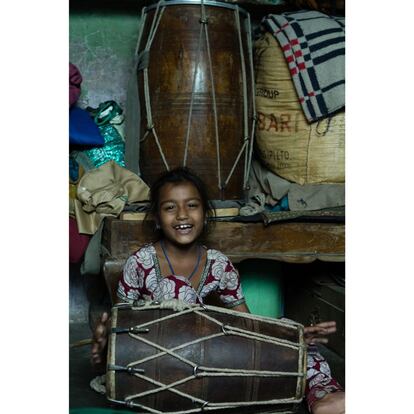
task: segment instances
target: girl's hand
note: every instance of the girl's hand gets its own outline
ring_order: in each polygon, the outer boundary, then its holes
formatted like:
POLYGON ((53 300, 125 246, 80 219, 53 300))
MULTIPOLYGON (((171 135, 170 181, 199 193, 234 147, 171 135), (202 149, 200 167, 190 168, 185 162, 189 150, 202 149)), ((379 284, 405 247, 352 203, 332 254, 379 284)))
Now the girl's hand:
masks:
POLYGON ((110 321, 108 313, 104 312, 98 322, 93 335, 92 351, 92 355, 91 359, 93 365, 97 365, 101 363, 105 360, 104 356, 102 355, 106 347, 107 342, 108 338, 109 324, 110 321))
POLYGON ((322 322, 315 325, 304 328, 305 340, 306 344, 320 343, 324 343, 324 344, 328 343, 328 338, 323 337, 336 332, 336 321, 329 321, 327 322, 322 322))

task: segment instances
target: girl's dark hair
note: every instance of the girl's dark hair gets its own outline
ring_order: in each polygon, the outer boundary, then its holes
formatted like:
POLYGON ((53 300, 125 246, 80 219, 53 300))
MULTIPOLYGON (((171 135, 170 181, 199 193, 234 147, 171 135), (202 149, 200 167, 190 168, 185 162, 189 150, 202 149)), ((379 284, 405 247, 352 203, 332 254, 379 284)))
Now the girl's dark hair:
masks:
MULTIPOLYGON (((151 185, 150 192, 150 199, 149 210, 148 210, 143 223, 149 226, 149 220, 156 220, 158 217, 159 205, 161 188, 167 184, 171 183, 174 184, 185 183, 187 182, 193 184, 199 193, 205 217, 205 221, 203 230, 202 237, 206 236, 209 229, 209 218, 214 217, 214 211, 208 197, 208 192, 205 184, 200 177, 199 177, 187 167, 179 167, 164 173, 151 185)), ((155 223, 151 223, 154 234, 157 239, 161 238, 162 232, 160 229, 155 227, 155 223)))

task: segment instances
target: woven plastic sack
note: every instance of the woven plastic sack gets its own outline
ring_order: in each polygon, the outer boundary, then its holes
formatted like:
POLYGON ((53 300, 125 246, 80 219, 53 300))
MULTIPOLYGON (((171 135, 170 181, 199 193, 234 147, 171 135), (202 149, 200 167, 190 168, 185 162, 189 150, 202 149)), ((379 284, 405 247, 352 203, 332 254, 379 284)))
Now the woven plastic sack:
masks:
POLYGON ((276 174, 290 181, 300 184, 333 183, 345 183, 345 112, 338 113, 333 116, 311 124, 306 119, 301 108, 289 70, 282 51, 278 42, 270 33, 266 33, 255 42, 256 106, 258 118, 256 126, 256 142, 258 154, 266 167, 276 174))

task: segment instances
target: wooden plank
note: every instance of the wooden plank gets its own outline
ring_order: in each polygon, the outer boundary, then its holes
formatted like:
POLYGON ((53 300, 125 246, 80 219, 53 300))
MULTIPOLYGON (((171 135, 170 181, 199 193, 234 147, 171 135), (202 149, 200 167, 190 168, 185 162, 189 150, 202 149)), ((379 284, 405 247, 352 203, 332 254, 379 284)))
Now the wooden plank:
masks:
MULTIPOLYGON (((327 261, 345 261, 345 224, 331 223, 277 223, 266 226, 262 223, 242 223, 221 221, 214 223, 212 230, 204 242, 207 246, 221 251, 227 255, 236 263, 249 258, 271 259, 295 263, 308 263, 317 259, 327 261)), ((108 217, 104 227, 102 244, 108 251, 108 255, 114 258, 125 258, 151 240, 151 232, 143 226, 141 221, 121 220, 108 217)))
MULTIPOLYGON (((238 216, 239 214, 239 208, 219 208, 214 210, 215 217, 219 218, 226 217, 231 217, 238 216)), ((122 212, 120 215, 120 219, 123 220, 134 220, 141 221, 145 219, 146 213, 144 212, 122 212)))

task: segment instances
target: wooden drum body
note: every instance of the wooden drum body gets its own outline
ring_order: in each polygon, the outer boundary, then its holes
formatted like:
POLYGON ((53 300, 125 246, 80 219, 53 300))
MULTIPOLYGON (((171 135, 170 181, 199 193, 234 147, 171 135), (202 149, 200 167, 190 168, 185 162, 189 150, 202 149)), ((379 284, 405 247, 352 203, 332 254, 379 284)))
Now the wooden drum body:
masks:
POLYGON ((156 413, 188 413, 209 411, 229 413, 242 413, 274 412, 292 413, 301 401, 304 393, 306 374, 306 347, 303 337, 303 327, 299 324, 251 315, 210 306, 194 306, 181 312, 163 309, 158 305, 135 307, 121 303, 112 309, 112 330, 109 343, 107 381, 107 396, 110 401, 141 411, 156 413))
POLYGON ((206 182, 212 199, 243 199, 243 188, 247 186, 248 171, 250 166, 254 125, 253 69, 250 21, 248 13, 233 5, 211 1, 186 0, 163 2, 143 9, 141 31, 138 43, 138 53, 142 62, 138 71, 138 79, 141 114, 140 169, 144 180, 150 185, 164 171, 180 166, 186 166, 192 169, 206 182))

